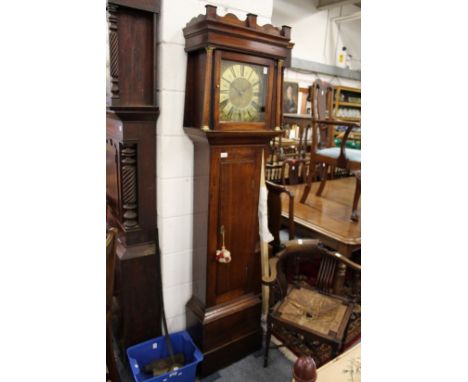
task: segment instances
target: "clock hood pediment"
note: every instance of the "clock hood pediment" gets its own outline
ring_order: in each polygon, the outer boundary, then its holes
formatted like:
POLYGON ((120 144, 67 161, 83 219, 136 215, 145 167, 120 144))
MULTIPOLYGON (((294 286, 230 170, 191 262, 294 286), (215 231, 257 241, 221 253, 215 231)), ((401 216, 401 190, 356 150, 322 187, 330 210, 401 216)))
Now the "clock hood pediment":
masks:
POLYGON ((236 51, 241 51, 283 60, 288 64, 290 62, 291 52, 293 45, 290 41, 291 27, 282 25, 281 29, 269 24, 261 26, 257 24, 257 15, 252 14, 248 14, 245 20, 240 20, 236 15, 229 13, 224 16, 220 16, 216 14, 217 7, 210 5, 206 5, 206 14, 197 16, 190 21, 183 30, 186 41, 185 49, 187 52, 204 48, 210 46, 215 48, 236 51))

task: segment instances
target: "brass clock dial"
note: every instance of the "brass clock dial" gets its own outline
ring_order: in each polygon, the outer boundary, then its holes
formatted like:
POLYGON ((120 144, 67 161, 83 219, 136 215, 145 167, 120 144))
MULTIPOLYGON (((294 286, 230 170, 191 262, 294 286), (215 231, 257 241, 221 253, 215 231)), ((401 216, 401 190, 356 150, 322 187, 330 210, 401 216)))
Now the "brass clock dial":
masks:
POLYGON ((267 68, 262 66, 239 62, 223 60, 221 67, 221 74, 219 88, 219 109, 220 121, 245 122, 255 122, 264 121, 265 105, 265 87, 267 68))

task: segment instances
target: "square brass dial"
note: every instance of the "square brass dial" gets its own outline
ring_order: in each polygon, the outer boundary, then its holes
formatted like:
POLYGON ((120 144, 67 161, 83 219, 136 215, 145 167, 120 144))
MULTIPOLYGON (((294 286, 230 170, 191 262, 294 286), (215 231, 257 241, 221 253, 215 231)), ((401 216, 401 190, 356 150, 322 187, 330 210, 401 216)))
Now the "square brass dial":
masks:
POLYGON ((253 64, 228 60, 222 60, 219 87, 219 120, 222 122, 265 122, 265 100, 266 86, 268 74, 268 67, 260 65, 253 64))

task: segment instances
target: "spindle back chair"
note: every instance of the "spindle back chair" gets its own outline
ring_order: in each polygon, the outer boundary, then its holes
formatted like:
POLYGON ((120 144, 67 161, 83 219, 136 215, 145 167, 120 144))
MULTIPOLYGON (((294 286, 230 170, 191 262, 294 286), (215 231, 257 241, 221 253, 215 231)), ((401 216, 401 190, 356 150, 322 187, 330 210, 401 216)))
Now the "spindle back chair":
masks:
MULTIPOLYGON (((313 239, 305 239, 291 242, 281 251, 269 261, 270 271, 270 276, 262 278, 262 283, 269 286, 270 292, 270 306, 267 318, 267 329, 265 341, 265 349, 264 368, 268 362, 268 353, 272 334, 283 341, 286 346, 291 345, 286 338, 282 338, 280 333, 284 330, 296 333, 307 342, 317 340, 331 345, 333 356, 337 356, 342 349, 349 322, 354 306, 354 302, 346 297, 338 296, 333 293, 334 278, 339 262, 360 272, 361 266, 344 257, 339 253, 329 250, 322 245, 320 241, 313 239), (288 263, 295 262, 319 260, 317 275, 314 286, 306 285, 289 285, 286 270, 288 263)), ((293 268, 298 268, 295 264, 293 268)))
POLYGON ((360 170, 361 162, 361 150, 346 148, 346 143, 353 128, 360 127, 360 123, 351 121, 345 121, 332 118, 333 98, 333 86, 320 80, 316 80, 313 85, 309 88, 309 96, 311 100, 312 114, 312 142, 310 156, 309 168, 306 185, 303 192, 300 202, 305 203, 310 192, 314 178, 316 166, 318 164, 322 165, 321 182, 316 194, 319 197, 323 191, 328 177, 329 168, 333 168, 337 167, 351 171, 360 170), (346 126, 347 128, 341 143, 340 147, 335 147, 334 140, 334 126, 346 126))

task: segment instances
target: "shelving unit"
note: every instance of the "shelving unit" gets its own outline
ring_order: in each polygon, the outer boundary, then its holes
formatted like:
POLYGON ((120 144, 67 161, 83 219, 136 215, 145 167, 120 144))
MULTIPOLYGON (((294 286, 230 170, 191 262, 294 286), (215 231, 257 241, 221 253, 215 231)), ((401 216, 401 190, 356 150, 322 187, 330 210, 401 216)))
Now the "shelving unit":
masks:
MULTIPOLYGON (((334 90, 333 105, 333 113, 335 118, 348 121, 356 121, 360 122, 361 118, 361 90, 362 89, 342 86, 336 86, 334 90)), ((360 129, 358 130, 354 129, 349 136, 348 141, 351 147, 360 147, 361 139, 361 134, 360 129)), ((335 138, 339 139, 346 129, 341 129, 337 127, 334 134, 335 138)))
POLYGON ((334 117, 345 120, 360 121, 361 103, 361 89, 349 87, 340 86, 336 86, 334 92, 334 117))

